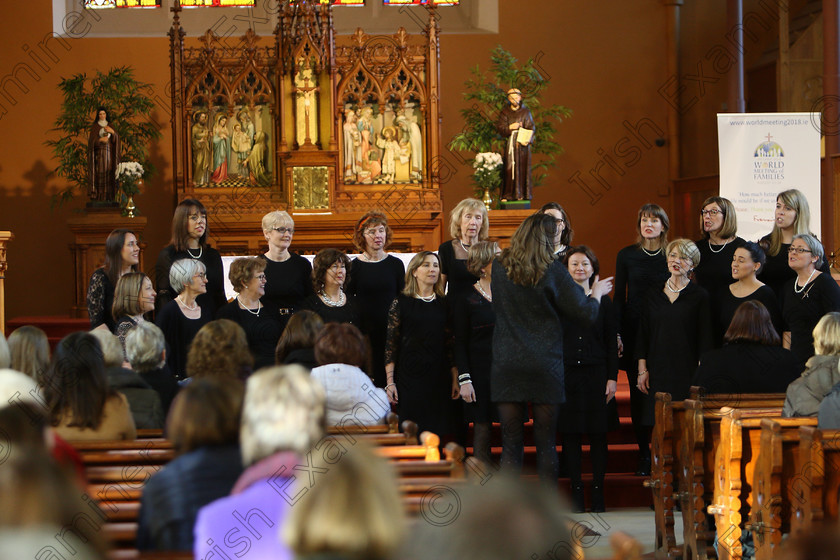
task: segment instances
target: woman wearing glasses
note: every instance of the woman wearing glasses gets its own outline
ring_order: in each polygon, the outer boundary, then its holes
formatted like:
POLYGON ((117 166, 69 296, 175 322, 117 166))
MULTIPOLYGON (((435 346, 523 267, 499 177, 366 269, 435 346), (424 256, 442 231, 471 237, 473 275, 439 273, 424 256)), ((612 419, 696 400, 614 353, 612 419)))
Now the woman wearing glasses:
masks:
POLYGON ((555 202, 549 202, 541 207, 539 213, 549 215, 553 217, 557 225, 557 233, 554 242, 554 253, 556 258, 561 261, 565 258, 573 237, 573 231, 567 213, 559 203, 555 202))
POLYGON ((300 304, 301 309, 306 309, 316 312, 323 320, 325 324, 330 322, 343 323, 349 323, 359 327, 361 320, 354 296, 345 293, 344 288, 349 278, 350 261, 346 254, 336 249, 322 249, 315 257, 313 262, 312 285, 315 292, 300 304))
POLYGON ((827 313, 840 310, 840 288, 831 276, 818 270, 824 260, 824 251, 820 242, 811 234, 799 234, 794 236, 788 254, 788 264, 797 276, 788 281, 783 290, 782 311, 786 329, 783 339, 783 345, 789 349, 802 366, 814 353, 814 343, 812 333, 819 320, 827 313))
POLYGON ((240 325, 245 332, 249 348, 254 360, 254 370, 275 364, 275 348, 282 332, 279 313, 274 309, 263 305, 260 299, 265 294, 266 278, 265 272, 266 264, 265 259, 247 257, 236 259, 230 264, 229 279, 237 295, 235 299, 222 307, 216 315, 216 319, 229 319, 240 325))
POLYGON ((188 258, 175 261, 170 268, 168 283, 177 294, 174 299, 162 307, 156 318, 156 324, 163 332, 167 343, 166 362, 176 379, 184 379, 187 374, 187 352, 190 344, 201 327, 212 320, 212 314, 208 306, 202 306, 199 299, 202 294, 206 294, 208 281, 204 264, 198 259, 188 258))
POLYGON ((737 236, 737 221, 735 208, 731 201, 723 197, 715 196, 706 199, 701 207, 700 216, 700 227, 704 237, 695 243, 700 253, 700 262, 695 271, 695 281, 708 292, 713 301, 717 299, 717 294, 734 281, 731 272, 731 266, 734 253, 737 248, 744 245, 745 240, 737 236))
POLYGON ((266 278, 265 293, 261 298, 262 304, 285 318, 284 324, 302 301, 313 293, 311 279, 312 267, 308 259, 289 251, 294 233, 294 221, 286 211, 273 211, 262 217, 262 227, 269 249, 263 256, 266 263, 265 274, 266 278))
POLYGON ((220 253, 207 244, 208 228, 207 211, 201 202, 195 199, 184 199, 175 209, 172 224, 172 235, 170 244, 160 252, 156 265, 156 285, 159 291, 155 309, 159 311, 179 294, 171 285, 169 280, 172 266, 177 260, 190 258, 201 262, 206 272, 206 290, 199 296, 198 303, 202 308, 206 308, 211 315, 227 302, 224 291, 223 268, 220 253))

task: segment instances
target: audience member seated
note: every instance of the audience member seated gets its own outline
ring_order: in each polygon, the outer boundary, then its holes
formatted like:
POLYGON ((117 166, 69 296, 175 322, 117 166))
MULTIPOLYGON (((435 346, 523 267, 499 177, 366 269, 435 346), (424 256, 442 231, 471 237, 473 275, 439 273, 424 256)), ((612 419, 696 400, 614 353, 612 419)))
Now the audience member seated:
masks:
POLYGON ((560 504, 558 492, 546 492, 544 487, 504 475, 494 475, 485 484, 460 487, 457 491, 444 487, 435 498, 435 505, 424 510, 427 522, 419 523, 396 558, 416 560, 437 560, 444 558, 463 560, 550 558, 554 560, 569 560, 583 557, 574 538, 580 538, 580 524, 574 522, 567 516, 568 508, 560 504), (574 525, 575 535, 570 530, 574 525))
POLYGON ((127 398, 135 426, 139 429, 162 429, 165 419, 160 398, 155 390, 134 371, 123 367, 124 356, 122 347, 117 336, 103 330, 97 330, 90 333, 99 340, 103 351, 106 374, 109 386, 122 394, 127 398))
POLYGON ((253 365, 253 358, 250 352, 245 332, 238 324, 228 319, 219 319, 209 323, 202 328, 195 337, 189 351, 187 359, 187 373, 190 379, 207 378, 231 378, 245 380, 251 373, 253 365))
POLYGON ((139 324, 129 332, 126 338, 126 352, 132 368, 147 383, 157 392, 162 405, 164 418, 168 415, 171 404, 178 391, 179 387, 165 362, 165 340, 162 332, 154 323, 144 322, 139 324))
POLYGON ((838 369, 838 360, 840 360, 840 312, 830 312, 820 319, 813 331, 814 347, 816 354, 807 361, 805 370, 798 379, 792 382, 788 388, 783 413, 783 417, 816 416, 821 402, 832 389, 840 380, 840 369, 838 369))
POLYGON ((27 325, 17 329, 9 336, 8 343, 11 359, 10 367, 15 370, 24 373, 39 382, 47 368, 50 358, 50 351, 48 339, 44 331, 39 328, 27 325))
POLYGON ((3 333, 0 331, 0 369, 9 368, 11 363, 11 359, 10 350, 7 342, 3 333))
POLYGON ((377 457, 367 444, 359 442, 337 461, 295 506, 283 530, 284 540, 298 559, 364 560, 386 560, 391 558, 402 541, 405 530, 404 512, 394 471, 384 459, 377 457))
POLYGON ((315 344, 315 357, 320 366, 312 369, 311 374, 326 390, 327 425, 338 425, 342 423, 342 419, 351 417, 356 424, 369 425, 381 423, 390 409, 387 396, 383 389, 375 387, 372 380, 362 369, 368 362, 368 350, 364 335, 354 326, 349 324, 327 323, 321 332, 315 344))
POLYGON ((280 365, 298 364, 310 370, 318 365, 314 353, 315 342, 324 324, 320 316, 312 310, 301 310, 292 315, 285 328, 277 345, 275 354, 276 364, 280 365))
POLYGON ((116 323, 114 334, 118 336, 122 349, 125 354, 125 338, 128 332, 137 325, 145 321, 145 314, 154 311, 156 293, 149 278, 143 273, 135 272, 126 274, 118 280, 116 287, 113 306, 111 311, 116 323))
MULTIPOLYGON (((325 426, 324 392, 320 385, 300 366, 277 366, 258 371, 247 380, 240 435, 243 464, 247 467, 235 485, 229 497, 219 499, 199 510, 194 532, 195 538, 194 553, 196 558, 204 559, 211 555, 232 557, 247 550, 249 560, 274 560, 292 558, 288 547, 280 541, 280 531, 294 504, 308 490, 307 475, 295 469, 299 465, 308 465, 312 455, 307 452, 324 436, 325 426)), ((354 512, 347 509, 345 515, 352 516, 354 512)))
POLYGON ((831 389, 828 395, 824 398, 820 404, 818 412, 818 425, 820 429, 840 430, 840 382, 831 389))
POLYGON ((724 336, 724 346, 707 352, 702 355, 692 383, 705 388, 706 393, 741 393, 784 392, 788 386, 800 373, 798 363, 790 351, 780 346, 780 338, 773 326, 770 313, 759 300, 747 300, 738 307, 724 336))
POLYGON ((60 341, 56 348, 44 379, 43 394, 52 424, 60 436, 68 441, 87 440, 132 440, 136 438, 136 429, 126 397, 109 387, 105 369, 102 349, 97 339, 88 333, 78 332, 69 335, 60 341))
POLYGON ((36 558, 69 558, 89 560, 104 560, 106 547, 101 532, 102 516, 97 505, 83 500, 84 493, 74 484, 72 477, 41 449, 25 446, 10 448, 0 471, 0 558, 9 559, 36 558))
POLYGON ((177 457, 149 479, 144 488, 138 520, 137 547, 141 550, 191 551, 193 547, 193 529, 198 510, 208 504, 229 494, 235 482, 242 473, 242 465, 238 441, 244 386, 235 379, 195 379, 176 399, 167 422, 167 436, 175 449, 177 457))

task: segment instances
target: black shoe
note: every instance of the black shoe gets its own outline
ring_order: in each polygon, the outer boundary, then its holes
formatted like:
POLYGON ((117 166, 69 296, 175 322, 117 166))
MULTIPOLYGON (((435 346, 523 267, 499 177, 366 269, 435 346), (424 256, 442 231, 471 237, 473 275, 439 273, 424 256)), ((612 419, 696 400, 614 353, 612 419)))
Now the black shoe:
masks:
POLYGON ((593 484, 591 491, 591 511, 595 513, 600 513, 605 512, 603 484, 593 484))
POLYGON ((581 513, 585 512, 585 505, 584 486, 582 482, 580 483, 573 484, 572 489, 572 509, 573 513, 581 513))
POLYGON ((650 476, 651 472, 651 459, 648 457, 643 457, 639 459, 639 460, 635 474, 637 476, 650 476))

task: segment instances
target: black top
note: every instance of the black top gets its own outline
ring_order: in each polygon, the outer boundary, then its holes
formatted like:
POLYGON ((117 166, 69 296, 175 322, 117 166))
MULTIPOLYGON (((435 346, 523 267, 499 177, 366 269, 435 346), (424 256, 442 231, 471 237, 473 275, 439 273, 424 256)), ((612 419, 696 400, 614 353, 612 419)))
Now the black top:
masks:
POLYGON ((635 341, 647 292, 652 285, 661 285, 669 276, 664 247, 653 255, 646 254, 638 245, 631 245, 620 250, 616 259, 615 286, 615 299, 614 306, 618 328, 624 347, 623 356, 620 361, 621 368, 634 374, 637 370, 635 362, 635 341))
POLYGON ((478 278, 469 272, 466 265, 466 259, 456 259, 455 255, 454 244, 455 240, 450 240, 443 243, 439 246, 438 253, 441 263, 441 273, 447 276, 448 289, 447 296, 451 299, 465 297, 471 293, 473 284, 478 281, 478 278))
POLYGON ((360 312, 362 332, 368 335, 370 340, 372 368, 371 375, 377 387, 385 387, 384 355, 387 327, 388 311, 392 301, 404 289, 405 267, 399 258, 390 255, 381 261, 372 263, 357 259, 352 260, 347 293, 355 296, 360 312))
POLYGON ((653 287, 649 291, 639 330, 636 348, 636 359, 645 359, 649 376, 649 392, 646 398, 643 425, 654 425, 654 396, 656 392, 669 392, 674 401, 688 398, 692 379, 701 355, 712 348, 712 332, 711 311, 707 291, 691 281, 679 294, 673 304, 664 293, 664 283, 653 287))
POLYGON ((313 311, 319 315, 325 323, 333 322, 340 323, 348 323, 352 324, 358 328, 361 324, 361 319, 358 307, 354 297, 346 294, 346 301, 344 305, 340 307, 336 307, 330 306, 324 303, 317 294, 312 294, 299 304, 299 309, 304 309, 313 311))
POLYGON ((603 365, 605 374, 603 381, 609 380, 617 380, 618 364, 615 316, 612 302, 608 296, 602 296, 598 316, 594 324, 586 325, 565 318, 561 319, 563 325, 564 337, 563 347, 564 355, 564 362, 567 367, 579 365, 603 365))
MULTIPOLYGON (((729 343, 722 348, 712 350, 703 354, 691 384, 703 387, 707 394, 773 393, 785 392, 789 384, 800 376, 802 369, 790 351, 779 346, 772 346, 751 342, 729 343)), ((723 406, 728 403, 716 403, 716 406, 723 406)), ((738 403, 730 403, 733 407, 738 403)))
POLYGON ((112 309, 114 298, 115 286, 111 283, 106 274, 104 268, 99 268, 94 271, 90 279, 87 295, 87 304, 90 322, 91 326, 91 330, 104 323, 112 333, 115 327, 115 321, 112 315, 112 309))
POLYGON ((168 414, 171 404, 179 389, 179 386, 168 367, 164 363, 163 367, 150 371, 144 372, 140 374, 141 378, 153 388, 159 394, 165 418, 168 414))
POLYGON ((166 304, 159 312, 155 321, 157 325, 163 332, 166 341, 168 345, 167 350, 166 363, 170 370, 176 378, 181 379, 186 377, 187 356, 189 345, 200 328, 212 320, 212 315, 208 308, 202 306, 200 318, 196 319, 188 319, 181 310, 178 301, 173 300, 166 304))
POLYGON ((290 351, 284 360, 282 364, 298 364, 310 371, 318 366, 317 360, 315 359, 314 352, 314 348, 301 348, 290 351))
MULTIPOLYGON (((203 309, 207 309, 211 316, 218 309, 227 302, 224 289, 224 271, 220 252, 207 245, 201 249, 199 260, 206 266, 207 292, 198 296, 196 300, 203 309)), ((167 245, 159 254, 155 269, 157 291, 156 308, 158 312, 178 295, 171 287, 169 280, 169 275, 172 264, 178 260, 186 258, 196 258, 186 251, 176 251, 174 245, 167 245)))
POLYGON ((822 273, 814 278, 798 293, 794 292, 795 278, 788 281, 785 285, 783 296, 782 312, 785 324, 785 330, 791 332, 791 344, 790 349, 797 361, 802 365, 814 354, 813 339, 812 331, 822 316, 829 312, 840 311, 840 288, 830 274, 822 273))
POLYGON ((558 260, 552 261, 546 269, 542 279, 534 288, 515 284, 508 278, 506 270, 499 260, 494 260, 491 273, 496 323, 494 332, 491 377, 492 401, 497 402, 528 402, 558 404, 565 401, 563 353, 563 330, 561 318, 565 317, 583 324, 591 324, 596 320, 600 307, 597 301, 586 297, 582 288, 573 281, 565 266, 558 260))
POLYGON ((265 274, 266 278, 265 294, 261 299, 263 305, 277 309, 281 315, 289 315, 298 309, 299 304, 306 298, 314 293, 312 282, 312 267, 308 259, 294 253, 290 253, 290 257, 286 261, 278 262, 261 255, 266 262, 265 274))
POLYGON ((702 239, 695 242, 700 252, 701 257, 700 262, 695 270, 695 282, 701 287, 714 299, 722 288, 736 281, 732 276, 731 266, 735 250, 747 242, 738 236, 734 240, 723 245, 711 245, 708 239, 702 239))
POLYGON ((773 290, 769 286, 764 285, 745 297, 739 298, 733 295, 729 286, 723 287, 717 298, 714 318, 715 338, 715 347, 723 347, 723 339, 726 332, 738 307, 744 302, 754 300, 761 302, 768 310, 773 325, 780 337, 784 331, 784 324, 779 303, 773 290))
POLYGON ((240 307, 238 300, 236 298, 222 307, 216 314, 216 319, 229 319, 240 325, 245 332, 250 351, 254 359, 254 370, 273 365, 275 364, 275 351, 277 343, 282 333, 283 322, 276 308, 270 308, 264 305, 260 308, 257 315, 240 307))
POLYGON ((428 430, 440 435, 449 433, 449 406, 452 384, 450 368, 452 364, 450 331, 447 327, 448 307, 446 298, 436 298, 430 302, 400 294, 394 300, 389 310, 385 363, 395 363, 394 380, 398 394, 397 412, 401 419, 416 421, 420 430, 428 430))
MULTIPOLYGON (((796 277, 796 273, 789 267, 788 260, 788 253, 791 243, 781 243, 778 255, 772 256, 766 252, 766 262, 758 276, 761 281, 769 286, 776 294, 779 301, 782 301, 785 286, 788 281, 796 277)), ((830 267, 824 257, 822 266, 817 269, 822 272, 830 274, 830 267)), ((761 239, 761 243, 769 246, 769 235, 761 239)))
POLYGON ((465 410, 468 421, 479 422, 491 422, 495 416, 491 403, 490 376, 492 357, 492 341, 495 322, 495 315, 492 304, 473 287, 473 292, 455 303, 453 314, 454 332, 454 355, 459 374, 470 374, 476 397, 476 403, 465 403, 465 410))

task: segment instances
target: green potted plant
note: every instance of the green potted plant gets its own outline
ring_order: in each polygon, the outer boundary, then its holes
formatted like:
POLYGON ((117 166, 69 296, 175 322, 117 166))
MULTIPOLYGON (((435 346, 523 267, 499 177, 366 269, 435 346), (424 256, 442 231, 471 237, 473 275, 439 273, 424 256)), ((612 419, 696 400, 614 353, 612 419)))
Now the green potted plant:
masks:
POLYGON ((117 166, 113 166, 116 192, 108 194, 107 200, 88 204, 95 205, 118 205, 124 209, 133 195, 138 193, 138 179, 151 177, 155 170, 147 155, 150 142, 161 138, 161 133, 149 116, 154 107, 151 85, 135 80, 132 67, 124 66, 110 69, 105 75, 98 71, 90 80, 84 72, 61 80, 58 87, 62 91, 64 99, 52 132, 58 134, 58 138, 47 140, 46 145, 52 148, 53 156, 58 162, 55 173, 68 181, 68 185, 52 197, 52 206, 61 205, 75 196, 77 189, 86 194, 91 191, 92 180, 90 171, 89 154, 93 126, 99 117, 99 108, 106 108, 108 126, 113 128, 118 139, 116 160, 137 163, 143 176, 127 181, 119 177, 117 166))

